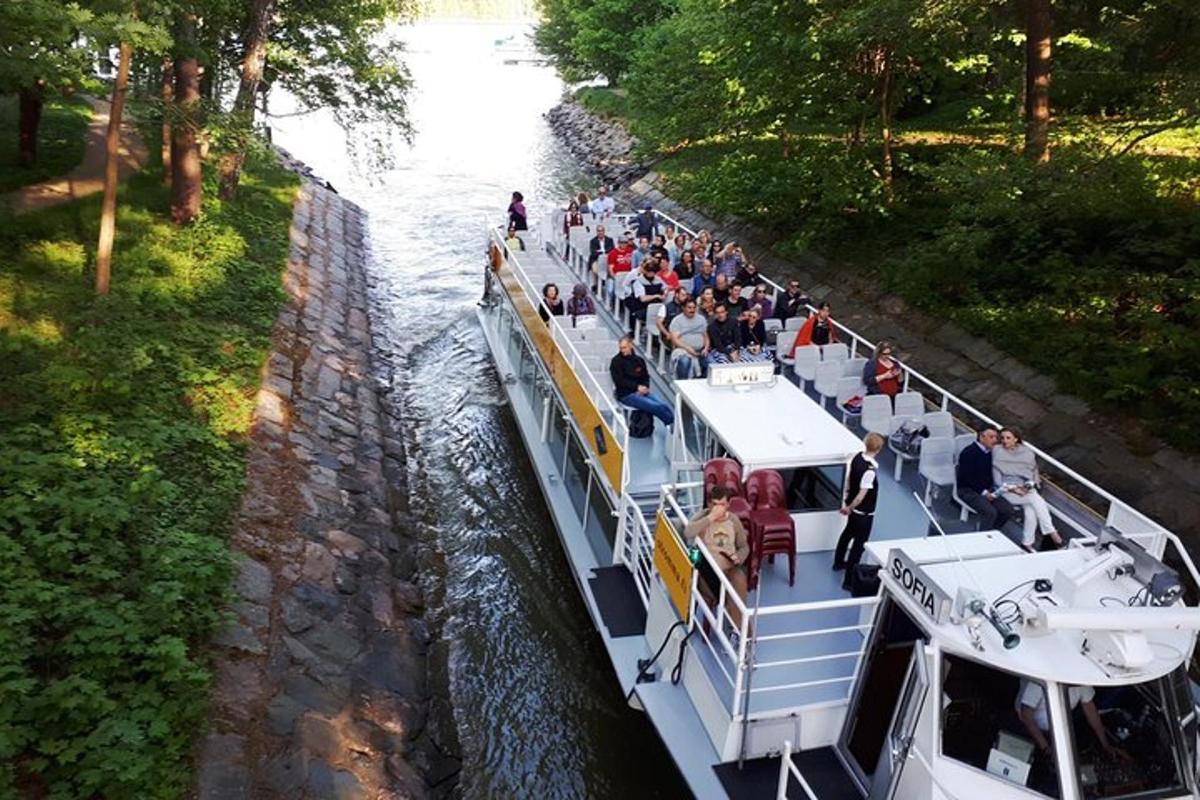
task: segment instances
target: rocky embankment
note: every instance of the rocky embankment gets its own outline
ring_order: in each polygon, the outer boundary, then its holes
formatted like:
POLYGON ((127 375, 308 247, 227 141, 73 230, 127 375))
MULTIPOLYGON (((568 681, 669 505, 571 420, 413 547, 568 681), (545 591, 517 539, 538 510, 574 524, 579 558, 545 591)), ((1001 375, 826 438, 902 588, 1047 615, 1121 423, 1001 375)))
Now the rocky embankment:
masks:
MULTIPOLYGON (((997 420, 1019 427, 1028 439, 1070 467, 1181 535, 1194 554, 1200 551, 1200 459, 1171 448, 1167 442, 1146 433, 1135 421, 1098 412, 1078 397, 1062 390, 1053 378, 1033 370, 1014 356, 944 319, 929 315, 884 290, 870 269, 831 263, 811 252, 786 259, 774 255, 772 236, 734 217, 712 218, 686 205, 686 198, 670 198, 668 182, 659 173, 640 169, 621 172, 623 180, 608 177, 617 173, 599 173, 603 179, 621 184, 617 206, 624 211, 649 204, 696 230, 707 229, 724 241, 737 240, 766 275, 781 283, 790 278, 798 279, 814 298, 830 300, 839 320, 866 337, 896 341, 905 362, 997 420)), ((551 111, 551 126, 586 168, 613 160, 623 141, 612 128, 620 125, 597 118, 569 101, 551 111)), ((1063 476, 1053 476, 1086 499, 1090 492, 1063 476)))
POLYGON ((216 637, 215 681, 210 728, 198 752, 197 795, 201 798, 417 798, 445 796, 452 791, 459 764, 429 716, 428 635, 417 576, 416 546, 402 526, 405 478, 402 447, 383 396, 390 382, 374 359, 365 270, 364 212, 324 187, 306 181, 296 205, 285 285, 290 300, 279 316, 257 403, 245 494, 231 545, 240 554, 233 621, 216 637))
POLYGON ((647 167, 635 158, 636 141, 620 123, 593 114, 572 100, 566 100, 550 110, 545 116, 552 129, 579 162, 602 182, 614 186, 626 185, 646 173, 647 167))

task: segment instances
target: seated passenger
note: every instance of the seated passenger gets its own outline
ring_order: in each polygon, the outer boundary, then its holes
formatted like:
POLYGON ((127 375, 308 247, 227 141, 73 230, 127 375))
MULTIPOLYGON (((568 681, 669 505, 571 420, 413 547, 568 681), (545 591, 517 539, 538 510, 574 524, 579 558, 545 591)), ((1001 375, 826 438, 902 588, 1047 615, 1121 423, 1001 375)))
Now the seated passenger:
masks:
POLYGON ((673 290, 680 286, 680 277, 671 266, 669 259, 665 257, 656 258, 656 263, 658 267, 658 278, 668 289, 673 290))
POLYGON ((976 441, 968 445, 959 455, 956 470, 956 485, 958 497, 980 516, 981 530, 1000 529, 1013 515, 1013 506, 999 494, 993 476, 993 449, 998 440, 998 433, 993 427, 986 427, 979 431, 976 441))
POLYGON ((628 234, 622 234, 616 248, 608 253, 607 257, 608 277, 615 279, 621 274, 630 272, 633 268, 633 255, 635 251, 633 243, 628 234))
POLYGON ((790 356, 795 358, 795 351, 798 347, 812 345, 822 346, 828 344, 837 342, 837 335, 836 328, 831 318, 831 308, 829 302, 823 301, 817 305, 817 313, 809 317, 801 328, 795 340, 790 356))
POLYGON ((744 318, 749 306, 748 300, 742 296, 743 287, 741 283, 734 281, 730 285, 729 294, 725 302, 731 316, 740 321, 744 318))
POLYGON ((894 348, 891 342, 886 340, 881 340, 875 347, 875 356, 865 364, 862 374, 862 380, 867 389, 868 395, 883 394, 893 398, 901 389, 902 370, 899 365, 892 357, 894 348))
POLYGON ((542 297, 542 301, 539 305, 539 313, 543 320, 548 323, 550 315, 557 316, 562 316, 564 313, 564 304, 559 295, 559 290, 556 284, 552 283, 546 283, 543 289, 542 297))
POLYGON ((650 246, 650 254, 662 260, 670 261, 670 253, 666 243, 667 241, 663 235, 659 234, 652 238, 650 246))
POLYGON ((665 301, 666 293, 666 288, 658 276, 658 260, 649 256, 643 262, 637 276, 631 279, 632 300, 629 304, 631 318, 642 321, 643 325, 647 323, 646 315, 648 306, 654 303, 661 303, 665 301))
POLYGON ((738 271, 734 279, 741 283, 744 287, 759 286, 765 283, 765 279, 759 272, 756 265, 747 261, 738 271))
POLYGON ((583 215, 577 201, 571 200, 568 205, 563 224, 563 233, 569 236, 571 227, 584 225, 583 215))
POLYGON ((634 345, 631 337, 623 336, 619 342, 619 352, 610 361, 610 372, 615 388, 615 398, 625 406, 650 413, 657 417, 668 427, 674 423, 674 411, 668 404, 651 394, 649 386, 650 380, 645 361, 634 352, 634 345))
POLYGON ((992 449, 993 481, 1000 489, 1000 495, 1011 504, 1025 507, 1022 545, 1029 549, 1035 549, 1035 531, 1040 524, 1042 537, 1049 536, 1056 546, 1062 547, 1063 541, 1057 531, 1048 505, 1039 492, 1041 483, 1035 455, 1032 449, 1025 445, 1018 431, 1011 427, 1000 430, 1000 447, 992 449))
POLYGON ((695 276, 695 259, 693 253, 689 250, 685 250, 680 253, 674 264, 674 269, 682 281, 687 281, 689 288, 695 276))
MULTIPOLYGON (((615 244, 612 237, 606 235, 606 229, 604 225, 598 225, 596 229, 596 235, 589 240, 589 254, 588 265, 591 269, 599 259, 604 259, 607 264, 608 254, 615 250, 615 244)), ((581 208, 585 208, 587 203, 581 203, 581 208)))
POLYGON ((675 289, 668 299, 658 311, 656 323, 661 340, 665 347, 670 341, 670 325, 674 317, 682 313, 684 306, 690 295, 686 289, 680 287, 675 289))
POLYGON ((772 318, 773 314, 773 303, 766 293, 766 286, 759 284, 754 286, 753 292, 749 299, 749 306, 758 310, 759 315, 759 319, 764 320, 772 318))
POLYGON ((739 332, 742 343, 741 360, 749 362, 773 362, 774 358, 773 352, 767 345, 767 336, 764 323, 760 319, 756 308, 752 308, 747 311, 744 319, 739 322, 739 332))
POLYGON ((741 357, 742 342, 737 320, 731 317, 725 304, 718 301, 715 306, 714 317, 708 326, 707 333, 709 343, 708 364, 721 364, 740 361, 741 357))
POLYGON ((649 255, 650 239, 644 236, 637 238, 637 246, 632 255, 632 268, 635 272, 639 269, 642 263, 649 255))
POLYGON ((783 321, 807 313, 807 307, 812 299, 801 289, 799 281, 791 280, 787 285, 783 296, 777 296, 774 311, 774 317, 783 321))
MULTIPOLYGON (((1020 721, 1033 740, 1041 756, 1054 759, 1052 743, 1050 717, 1045 690, 1041 684, 1035 681, 1022 679, 1016 703, 1016 709, 1020 721)), ((1068 711, 1073 711, 1077 707, 1081 708, 1088 725, 1100 744, 1103 751, 1111 757, 1124 761, 1133 761, 1128 753, 1113 744, 1094 703, 1095 691, 1092 686, 1067 686, 1068 711)))
POLYGON ((727 276, 718 272, 715 276, 713 287, 713 293, 715 298, 718 303, 725 303, 729 298, 731 290, 730 282, 727 276))
POLYGON ((581 283, 576 283, 572 290, 572 296, 566 301, 566 314, 572 317, 573 322, 579 316, 593 315, 596 313, 594 301, 588 294, 586 286, 581 283))
MULTIPOLYGON (((729 511, 730 491, 718 485, 709 492, 709 510, 700 512, 684 529, 684 538, 690 543, 699 539, 718 564, 740 599, 745 603, 748 584, 744 564, 750 554, 746 531, 740 520, 729 511)), ((698 563, 701 591, 707 590, 712 602, 719 596, 721 582, 708 560, 702 557, 698 563)), ((726 603, 726 609, 734 625, 740 629, 741 615, 735 603, 730 598, 726 603)))
POLYGON ((698 312, 705 318, 706 322, 714 319, 716 302, 711 288, 705 288, 698 298, 698 312))
POLYGON ((699 271, 694 277, 691 291, 693 296, 699 296, 702 291, 707 288, 715 288, 716 282, 716 278, 713 265, 711 261, 706 259, 701 259, 699 271))
POLYGON ((514 252, 526 250, 523 240, 518 236, 516 227, 509 226, 505 243, 509 250, 514 252))
POLYGON ((677 379, 684 380, 702 375, 704 370, 704 361, 709 349, 707 330, 708 324, 706 319, 697 313, 697 305, 694 299, 686 299, 683 304, 683 312, 672 319, 669 329, 669 340, 673 348, 671 356, 671 368, 677 379))

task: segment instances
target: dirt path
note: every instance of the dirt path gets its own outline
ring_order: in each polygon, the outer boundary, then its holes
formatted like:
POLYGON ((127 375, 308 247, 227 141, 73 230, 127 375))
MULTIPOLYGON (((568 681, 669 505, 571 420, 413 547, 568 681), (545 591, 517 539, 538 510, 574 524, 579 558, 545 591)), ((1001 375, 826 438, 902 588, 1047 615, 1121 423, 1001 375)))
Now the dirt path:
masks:
MULTIPOLYGON (((110 103, 106 100, 88 97, 93 110, 93 118, 86 132, 85 154, 83 160, 68 174, 36 184, 29 185, 0 196, 0 204, 18 214, 45 209, 82 198, 102 191, 106 158, 105 137, 108 124, 110 103)), ((121 135, 119 175, 123 179, 146 164, 149 153, 135 127, 127 122, 122 127, 121 135)))

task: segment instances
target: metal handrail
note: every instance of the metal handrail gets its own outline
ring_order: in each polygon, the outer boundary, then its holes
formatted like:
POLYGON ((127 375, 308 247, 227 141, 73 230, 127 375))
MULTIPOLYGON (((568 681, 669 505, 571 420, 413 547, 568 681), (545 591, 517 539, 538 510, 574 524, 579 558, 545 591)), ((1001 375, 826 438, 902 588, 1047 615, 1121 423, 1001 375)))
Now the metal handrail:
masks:
POLYGON ((800 785, 809 800, 820 800, 815 793, 791 758, 792 744, 791 740, 785 740, 781 754, 781 765, 776 796, 776 800, 788 800, 787 791, 790 777, 794 777, 800 785))
MULTIPOLYGON (((900 367, 905 371, 905 391, 909 389, 910 379, 915 379, 931 392, 942 396, 941 407, 945 410, 951 402, 987 425, 1001 427, 999 422, 976 407, 958 397, 916 369, 901 362, 900 367)), ((1039 448, 1026 442, 1038 458, 1110 503, 1120 505, 1133 510, 1134 507, 1039 448)), ((852 341, 851 354, 852 358, 860 345, 873 351, 876 345, 841 322, 831 320, 839 332, 844 334, 852 341)), ((696 232, 680 221, 655 209, 654 214, 684 232, 694 237, 696 232)), ((762 275, 765 282, 773 288, 775 299, 784 291, 783 287, 766 276, 762 275)), ((1086 509, 1089 503, 1062 489, 1064 495, 1074 500, 1086 509)), ((1149 520, 1160 532, 1171 534, 1169 530, 1154 521, 1149 520)), ((815 312, 811 304, 808 311, 815 312)), ((1082 533, 1090 538, 1091 534, 1082 533)))
MULTIPOLYGON (((552 339, 557 347, 564 352, 577 378, 595 393, 587 392, 593 399, 601 402, 600 410, 609 412, 614 432, 622 444, 622 452, 628 452, 628 426, 623 415, 608 396, 604 388, 584 365, 583 358, 557 318, 551 314, 549 321, 552 339)), ((490 238, 501 250, 526 294, 526 298, 536 310, 540 302, 536 287, 525 271, 515 253, 499 235, 498 228, 494 227, 489 230, 490 238)), ((612 487, 614 495, 619 497, 629 482, 629 469, 628 458, 623 458, 622 464, 621 486, 612 487)))

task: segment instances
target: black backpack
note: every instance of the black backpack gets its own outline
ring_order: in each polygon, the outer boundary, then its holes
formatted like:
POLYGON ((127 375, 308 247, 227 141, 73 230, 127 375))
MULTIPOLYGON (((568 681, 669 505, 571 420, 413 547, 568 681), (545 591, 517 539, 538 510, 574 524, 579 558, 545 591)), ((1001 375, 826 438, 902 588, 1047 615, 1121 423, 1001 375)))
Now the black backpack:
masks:
POLYGON ((630 415, 629 422, 629 436, 632 438, 647 438, 653 436, 654 419, 653 415, 648 412, 640 410, 633 410, 630 415))

